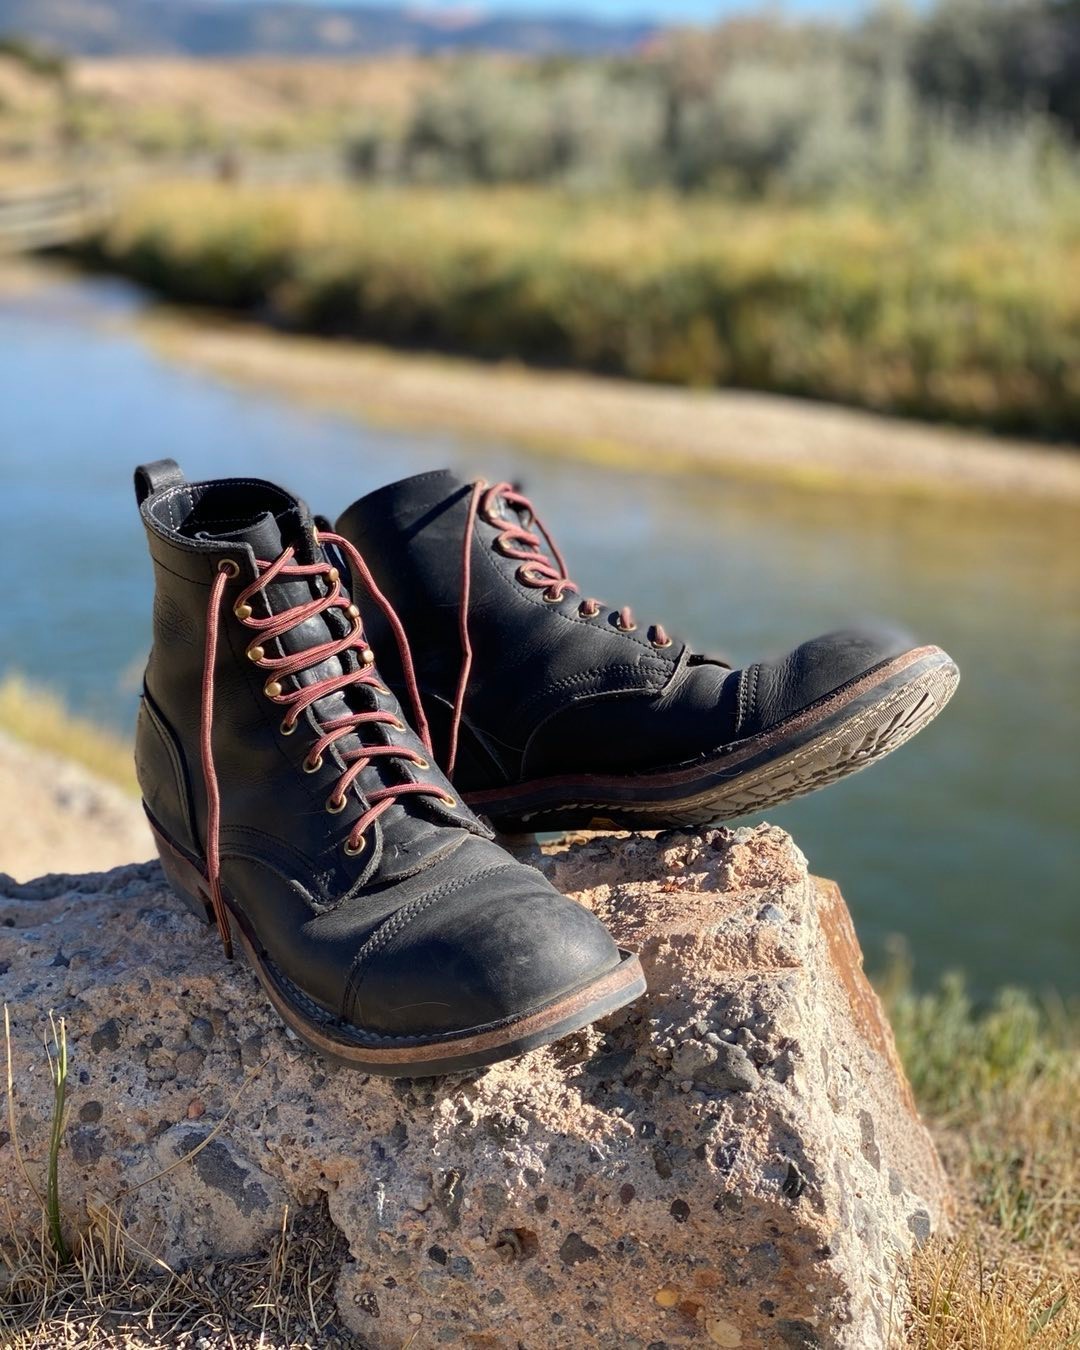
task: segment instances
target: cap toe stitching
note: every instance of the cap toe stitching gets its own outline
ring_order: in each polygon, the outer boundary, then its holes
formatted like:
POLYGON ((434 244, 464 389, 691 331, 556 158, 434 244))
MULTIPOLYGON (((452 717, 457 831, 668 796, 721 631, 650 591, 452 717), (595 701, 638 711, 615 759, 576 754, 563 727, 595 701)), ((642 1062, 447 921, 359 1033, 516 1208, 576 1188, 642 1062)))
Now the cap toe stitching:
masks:
POLYGON ((383 922, 361 948, 354 961, 346 985, 344 1001, 346 1009, 351 1007, 355 1000, 362 968, 395 937, 433 904, 476 882, 520 865, 509 858, 506 863, 499 863, 444 883, 407 904, 383 922))

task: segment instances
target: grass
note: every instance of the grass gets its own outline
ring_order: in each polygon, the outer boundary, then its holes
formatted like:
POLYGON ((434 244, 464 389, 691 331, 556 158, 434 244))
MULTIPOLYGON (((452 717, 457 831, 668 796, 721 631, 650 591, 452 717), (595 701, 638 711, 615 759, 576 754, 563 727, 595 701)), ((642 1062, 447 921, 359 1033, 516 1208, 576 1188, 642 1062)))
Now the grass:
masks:
POLYGON ((70 712, 57 695, 31 687, 23 677, 10 673, 0 678, 0 730, 23 742, 78 763, 133 794, 137 792, 131 743, 121 735, 70 712))
POLYGON ((68 1056, 65 1020, 61 1018, 58 1023, 50 1011, 49 1021, 52 1046, 46 1039, 46 1049, 54 1090, 54 1098, 48 1157, 46 1188, 46 1215, 53 1249, 61 1263, 66 1264, 70 1259, 70 1253, 62 1230, 59 1182, 59 1154, 65 1127, 68 1056))
POLYGON ((77 59, 69 63, 61 76, 6 50, 0 38, 0 157, 47 159, 90 148, 95 169, 105 164, 200 154, 286 155, 313 162, 327 157, 338 163, 345 143, 357 128, 371 124, 392 128, 403 121, 411 104, 439 77, 436 67, 422 59, 405 55, 379 59, 297 60, 266 58, 193 60, 179 57, 77 59))
POLYGON ((1080 1344, 1080 1282, 1072 1265, 1052 1257, 1033 1260, 1014 1254, 994 1255, 986 1251, 975 1234, 954 1243, 936 1243, 916 1257, 912 1274, 913 1307, 904 1344, 917 1350, 1060 1350, 1080 1344))
POLYGON ((304 191, 177 181, 130 193, 91 249, 94 261, 181 302, 259 313, 299 329, 545 363, 692 386, 734 386, 816 397, 881 410, 1051 436, 1080 437, 1080 207, 1016 230, 911 202, 894 213, 854 204, 807 207, 653 195, 616 199, 580 198, 544 189, 469 190, 309 187, 304 191))
MULTIPOLYGON (((9 1011, 4 1005, 8 1141, 16 1164, 40 1208, 43 1222, 36 1241, 10 1237, 0 1247, 0 1342, 10 1350, 57 1350, 61 1347, 125 1347, 228 1346, 232 1350, 273 1350, 277 1347, 321 1346, 331 1350, 354 1343, 334 1323, 333 1287, 344 1256, 344 1244, 323 1209, 312 1208, 296 1217, 285 1210, 277 1238, 267 1252, 217 1269, 212 1263, 197 1271, 175 1271, 126 1231, 115 1209, 100 1200, 88 1205, 89 1224, 69 1248, 61 1230, 58 1162, 64 1127, 68 1064, 65 1026, 50 1013, 45 1048, 55 1092, 43 1194, 34 1180, 19 1145, 9 1011)), ((249 1072, 219 1124, 189 1153, 164 1170, 185 1166, 222 1130, 245 1087, 265 1065, 265 1061, 249 1072)), ((165 1174, 161 1172, 139 1184, 144 1185, 165 1174)))
POLYGON ((930 993, 917 994, 893 977, 884 991, 902 1055, 922 1110, 930 1120, 962 1202, 956 1240, 932 1242, 916 1256, 912 1273, 913 1302, 907 1344, 925 1350, 1060 1350, 1080 1343, 1080 1015, 1059 1004, 1042 1005, 1020 991, 1002 991, 987 1009, 976 1008, 957 975, 930 993))
POLYGON ((173 1270, 132 1240, 113 1211, 104 1207, 91 1214, 89 1226, 66 1263, 60 1260, 46 1241, 9 1247, 0 1266, 0 1282, 7 1284, 0 1307, 0 1340, 8 1350, 155 1350, 159 1347, 211 1347, 215 1350, 275 1350, 307 1346, 341 1350, 356 1343, 336 1326, 332 1287, 345 1254, 328 1219, 319 1213, 284 1214, 278 1236, 267 1254, 191 1271, 173 1270))

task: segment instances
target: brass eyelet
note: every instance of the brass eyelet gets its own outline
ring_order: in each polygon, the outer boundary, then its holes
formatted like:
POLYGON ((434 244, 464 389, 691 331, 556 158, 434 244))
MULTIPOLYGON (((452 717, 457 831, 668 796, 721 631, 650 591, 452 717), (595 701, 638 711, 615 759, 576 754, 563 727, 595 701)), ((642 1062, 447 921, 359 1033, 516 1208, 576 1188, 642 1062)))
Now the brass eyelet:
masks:
POLYGON ((350 603, 347 607, 347 615, 354 620, 360 619, 360 612, 358 608, 354 603, 350 603))
POLYGON ((339 581, 340 577, 339 569, 335 566, 332 566, 327 573, 328 580, 335 583, 339 581))
POLYGON ((457 800, 452 796, 445 794, 440 794, 440 800, 444 806, 451 810, 456 808, 458 804, 457 800))
POLYGON ((672 639, 668 637, 663 641, 651 640, 651 645, 658 649, 665 649, 672 646, 672 639))
POLYGON ((226 574, 229 578, 234 579, 239 576, 239 565, 234 561, 230 559, 222 559, 218 561, 217 570, 221 573, 226 574))
POLYGON ((545 603, 552 604, 561 604, 564 598, 563 595, 552 596, 546 589, 542 595, 545 603))
POLYGON ((619 631, 625 633, 630 633, 636 631, 638 626, 635 622, 629 625, 625 625, 620 622, 617 622, 616 626, 619 631))
POLYGON ((578 608, 579 615, 584 618, 591 619, 598 617, 602 610, 599 605, 590 606, 583 603, 578 608))
POLYGON ((243 621, 251 617, 253 611, 250 605, 241 602, 234 606, 234 613, 237 619, 243 621))
POLYGON ((493 545, 496 551, 505 557, 512 557, 512 545, 501 534, 496 537, 493 545))
POLYGON ((351 840, 347 840, 344 846, 344 851, 347 856, 354 857, 363 852, 366 847, 366 839, 362 835, 359 840, 354 845, 351 840))
POLYGON ((292 735, 297 729, 297 722, 290 722, 287 718, 282 721, 280 728, 280 733, 284 736, 292 735))
POLYGON ((384 724, 398 731, 404 732, 406 729, 406 724, 396 717, 394 717, 385 723, 384 724))
POLYGON ((302 765, 304 773, 312 774, 317 772, 322 768, 323 762, 323 758, 321 754, 313 761, 309 758, 305 758, 302 765))
POLYGON ((265 649, 260 645, 256 644, 247 648, 247 653, 248 659, 255 663, 261 662, 265 656, 265 649))
POLYGON ((264 692, 266 696, 272 699, 279 697, 283 692, 283 687, 281 683, 275 679, 270 679, 264 686, 264 692))
POLYGON ((360 650, 359 656, 363 665, 370 666, 374 664, 375 660, 375 652, 371 649, 367 647, 360 650))
POLYGON ((347 800, 345 796, 336 797, 332 795, 326 802, 326 809, 329 814, 337 814, 344 810, 347 804, 347 800))
POLYGON ((426 758, 418 756, 412 761, 415 767, 423 771, 431 768, 430 763, 426 758))

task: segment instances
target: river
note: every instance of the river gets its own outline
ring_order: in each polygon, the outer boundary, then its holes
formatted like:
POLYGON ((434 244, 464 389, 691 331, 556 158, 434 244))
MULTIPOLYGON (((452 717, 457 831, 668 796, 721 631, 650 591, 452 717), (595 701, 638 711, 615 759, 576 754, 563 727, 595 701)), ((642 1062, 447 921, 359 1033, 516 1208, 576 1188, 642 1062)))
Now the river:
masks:
POLYGON ((133 717, 150 616, 150 571, 129 479, 134 463, 171 454, 192 477, 252 473, 286 483, 331 518, 356 496, 388 480, 441 465, 525 482, 585 589, 743 663, 860 616, 893 617, 951 652, 964 673, 959 691, 942 718, 885 763, 812 797, 767 814, 794 835, 817 872, 837 878, 854 913, 871 971, 880 970, 894 935, 908 945, 920 984, 960 967, 980 994, 1007 983, 1080 992, 1080 907, 1077 764, 1080 757, 1080 530, 1054 508, 963 505, 809 493, 713 478, 649 477, 557 461, 509 444, 467 444, 452 435, 396 432, 308 409, 199 374, 163 358, 141 337, 136 320, 148 301, 126 284, 40 271, 27 286, 0 287, 0 571, 6 587, 0 614, 0 662, 60 692, 74 709, 127 728, 133 717))

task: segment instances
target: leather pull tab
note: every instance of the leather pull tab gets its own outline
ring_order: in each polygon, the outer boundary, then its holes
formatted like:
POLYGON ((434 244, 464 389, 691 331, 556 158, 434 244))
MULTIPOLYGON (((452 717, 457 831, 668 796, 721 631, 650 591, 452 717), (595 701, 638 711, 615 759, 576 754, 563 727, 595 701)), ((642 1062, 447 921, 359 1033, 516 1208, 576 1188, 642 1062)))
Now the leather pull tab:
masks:
POLYGON ((134 472, 134 482, 137 504, 141 506, 148 496, 166 487, 182 484, 188 481, 176 461, 170 458, 164 458, 137 467, 134 472))

